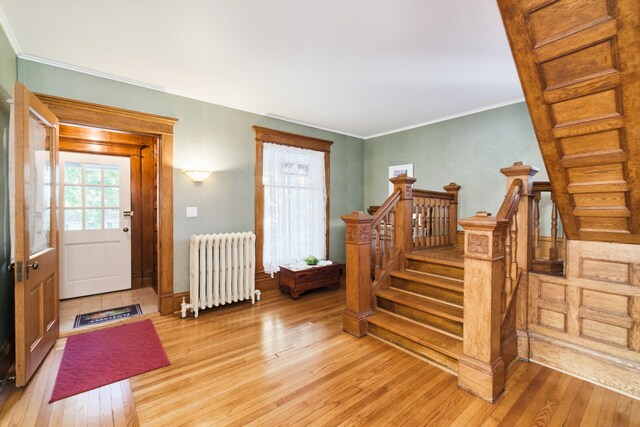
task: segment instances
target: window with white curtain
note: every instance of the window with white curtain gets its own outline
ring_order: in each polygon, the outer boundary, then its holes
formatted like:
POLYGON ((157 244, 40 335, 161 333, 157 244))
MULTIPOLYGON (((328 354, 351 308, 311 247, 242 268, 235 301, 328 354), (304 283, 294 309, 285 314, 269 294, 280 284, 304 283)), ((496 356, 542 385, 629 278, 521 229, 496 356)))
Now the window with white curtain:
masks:
POLYGON ((326 257, 326 200, 324 152, 311 150, 264 142, 263 147, 263 167, 262 180, 264 188, 264 204, 263 225, 264 229, 263 252, 264 273, 271 274, 279 271, 279 265, 301 261, 310 255, 322 259, 326 257))

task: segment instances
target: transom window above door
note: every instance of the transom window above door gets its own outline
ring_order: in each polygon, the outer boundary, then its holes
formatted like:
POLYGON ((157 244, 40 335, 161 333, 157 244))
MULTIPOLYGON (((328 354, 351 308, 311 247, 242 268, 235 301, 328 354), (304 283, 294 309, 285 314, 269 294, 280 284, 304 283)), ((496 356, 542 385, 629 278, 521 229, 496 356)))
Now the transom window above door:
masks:
POLYGON ((121 210, 120 205, 120 170, 119 165, 68 161, 62 165, 63 169, 64 197, 63 205, 64 209, 64 230, 90 230, 115 229, 120 227, 121 210))

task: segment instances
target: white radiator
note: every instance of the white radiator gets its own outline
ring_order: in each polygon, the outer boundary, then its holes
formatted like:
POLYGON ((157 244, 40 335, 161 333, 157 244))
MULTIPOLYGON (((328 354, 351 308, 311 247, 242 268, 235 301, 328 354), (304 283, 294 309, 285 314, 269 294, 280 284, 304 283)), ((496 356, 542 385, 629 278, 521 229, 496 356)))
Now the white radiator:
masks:
POLYGON ((186 310, 191 309, 197 319, 199 310, 250 299, 253 303, 260 300, 260 291, 255 289, 255 234, 251 232, 213 234, 203 235, 192 235, 190 239, 190 304, 182 303, 182 318, 186 317, 186 310))

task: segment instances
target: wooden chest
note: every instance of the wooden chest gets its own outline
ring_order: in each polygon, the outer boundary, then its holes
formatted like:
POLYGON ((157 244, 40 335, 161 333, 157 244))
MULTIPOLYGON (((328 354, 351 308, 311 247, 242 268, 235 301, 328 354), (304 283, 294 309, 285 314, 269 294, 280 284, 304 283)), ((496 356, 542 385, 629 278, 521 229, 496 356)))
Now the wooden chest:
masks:
POLYGON ((301 270, 292 270, 284 266, 280 266, 280 281, 279 288, 282 293, 288 292, 295 299, 299 298, 300 294, 308 290, 325 287, 331 287, 338 290, 340 283, 340 278, 342 270, 342 264, 334 263, 329 265, 318 267, 313 267, 301 270))

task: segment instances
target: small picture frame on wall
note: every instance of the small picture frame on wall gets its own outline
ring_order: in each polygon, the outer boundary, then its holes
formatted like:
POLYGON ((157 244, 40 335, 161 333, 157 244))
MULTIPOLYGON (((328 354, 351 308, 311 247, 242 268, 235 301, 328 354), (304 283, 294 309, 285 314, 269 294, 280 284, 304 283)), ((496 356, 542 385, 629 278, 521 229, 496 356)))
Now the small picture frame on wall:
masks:
MULTIPOLYGON (((402 164, 404 165, 389 166, 389 178, 392 178, 402 174, 405 174, 410 177, 413 177, 413 164, 402 164)), ((393 194, 393 184, 389 181, 389 195, 393 194)))

